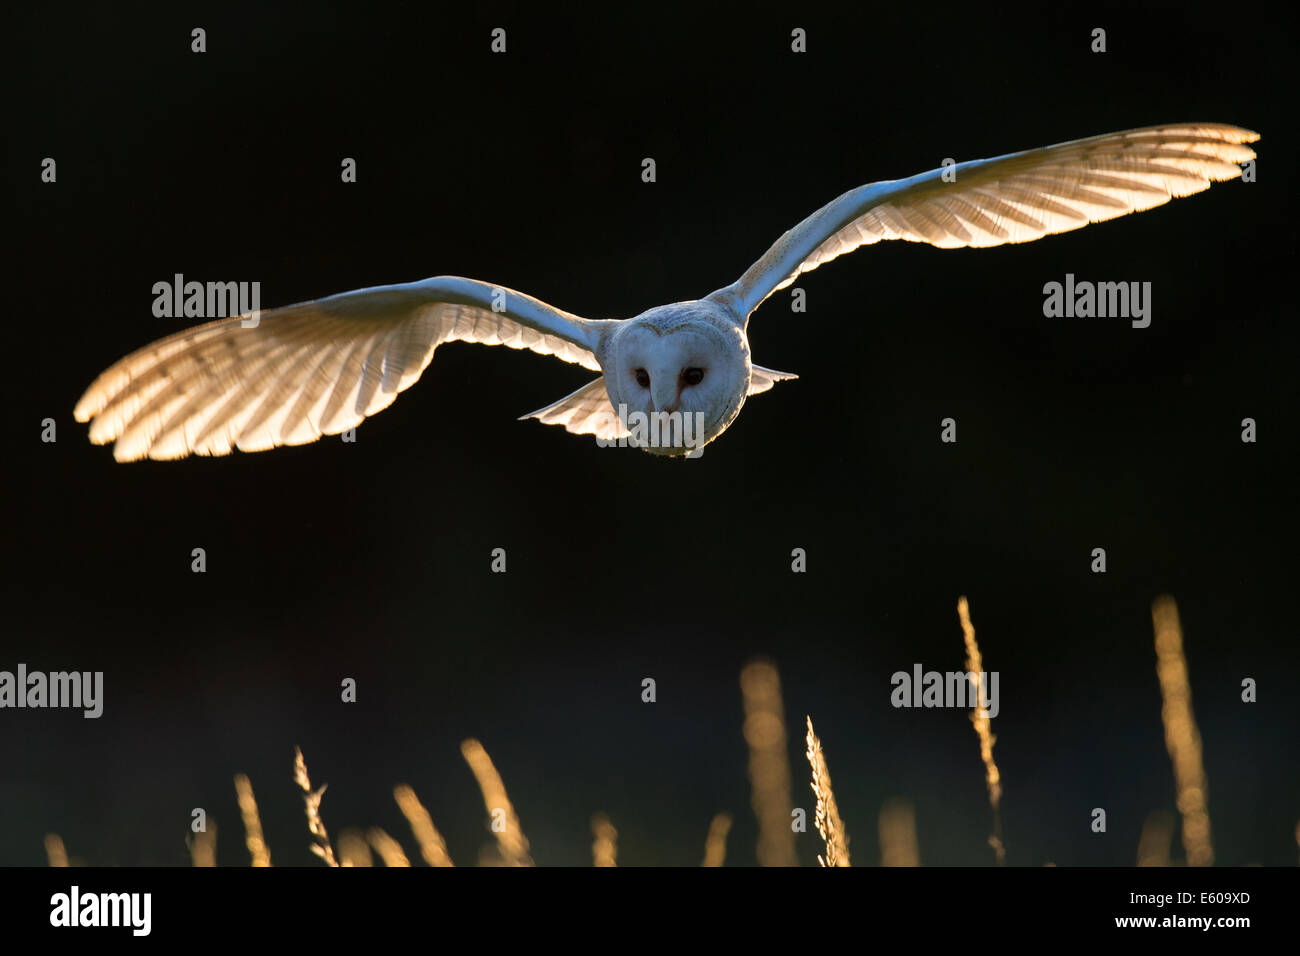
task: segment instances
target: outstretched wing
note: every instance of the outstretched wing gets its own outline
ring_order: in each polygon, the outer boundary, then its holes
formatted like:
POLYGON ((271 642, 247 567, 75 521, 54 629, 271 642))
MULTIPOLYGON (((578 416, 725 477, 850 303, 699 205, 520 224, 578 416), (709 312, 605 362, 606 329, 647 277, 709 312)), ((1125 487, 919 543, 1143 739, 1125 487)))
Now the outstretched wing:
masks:
POLYGON ((180 458, 191 454, 216 455, 306 443, 350 428, 386 407, 423 372, 438 345, 454 340, 527 349, 600 370, 591 348, 597 323, 567 313, 520 293, 459 277, 438 277, 417 282, 364 289, 260 313, 255 319, 227 318, 178 332, 123 358, 98 377, 78 402, 74 415, 79 422, 91 421, 90 440, 98 445, 115 441, 114 456, 119 461, 180 458))
POLYGON ((1241 144, 1257 141, 1258 133, 1221 124, 1183 124, 1134 129, 983 160, 968 161, 901 180, 868 184, 843 194, 785 233, 737 282, 709 296, 733 309, 742 324, 767 295, 792 283, 797 276, 858 247, 886 239, 904 239, 947 248, 1025 242, 1149 208, 1207 189, 1211 183, 1240 176, 1239 164, 1254 158, 1255 152, 1241 144))

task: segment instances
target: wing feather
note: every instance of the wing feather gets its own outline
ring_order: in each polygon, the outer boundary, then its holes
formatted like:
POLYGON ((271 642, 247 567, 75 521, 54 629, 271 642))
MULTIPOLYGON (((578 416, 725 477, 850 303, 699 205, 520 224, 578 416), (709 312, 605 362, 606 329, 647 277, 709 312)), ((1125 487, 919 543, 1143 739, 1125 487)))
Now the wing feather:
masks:
POLYGON ((1246 144, 1258 140, 1258 133, 1222 124, 1183 124, 1140 128, 933 170, 908 179, 870 184, 844 193, 785 234, 735 283, 714 293, 712 297, 727 304, 741 323, 770 293, 790 285, 799 275, 863 245, 889 239, 923 242, 944 248, 983 247, 1029 241, 1153 207, 1207 189, 1211 183, 1241 176, 1240 164, 1256 157, 1246 144))
POLYGON ((575 434, 590 434, 601 440, 614 440, 631 435, 609 401, 604 377, 601 376, 552 404, 521 417, 521 420, 532 418, 546 424, 563 426, 568 432, 575 434))
POLYGON ((173 334, 123 358, 101 374, 83 395, 74 412, 77 421, 91 422, 90 439, 97 444, 113 442, 117 460, 182 458, 190 454, 217 455, 304 443, 346 430, 388 406, 423 373, 440 343, 459 341, 526 349, 596 370, 600 367, 592 351, 594 323, 516 292, 458 277, 440 277, 412 283, 366 289, 260 313, 257 323, 244 328, 242 316, 223 319, 173 334))

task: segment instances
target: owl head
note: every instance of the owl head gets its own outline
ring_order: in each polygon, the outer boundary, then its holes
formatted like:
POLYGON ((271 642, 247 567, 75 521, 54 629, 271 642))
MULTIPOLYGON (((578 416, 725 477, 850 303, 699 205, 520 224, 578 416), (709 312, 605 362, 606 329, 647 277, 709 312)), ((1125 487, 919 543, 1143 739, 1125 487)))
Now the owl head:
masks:
POLYGON ((620 326, 602 351, 601 359, 609 400, 631 433, 629 442, 655 454, 677 456, 698 449, 722 433, 737 416, 749 388, 750 353, 745 333, 709 301, 674 304, 653 309, 620 326))

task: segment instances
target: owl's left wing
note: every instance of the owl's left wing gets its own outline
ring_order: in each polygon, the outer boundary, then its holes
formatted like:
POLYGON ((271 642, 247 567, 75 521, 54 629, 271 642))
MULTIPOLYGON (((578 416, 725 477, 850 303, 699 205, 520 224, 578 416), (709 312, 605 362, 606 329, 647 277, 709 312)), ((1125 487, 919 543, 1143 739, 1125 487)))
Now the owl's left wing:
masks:
POLYGON ((858 247, 887 239, 903 239, 947 248, 1025 242, 1149 208, 1207 189, 1211 183, 1241 176, 1240 164, 1256 157, 1245 144, 1258 140, 1257 132, 1223 124, 1181 124, 1134 129, 941 168, 906 179, 868 184, 843 194, 782 235, 739 280, 708 297, 725 305, 742 325, 754 309, 773 292, 789 285, 797 276, 858 247))
POLYGON ((262 312, 255 319, 225 318, 173 334, 119 360, 92 383, 74 409, 77 421, 91 421, 90 440, 98 445, 114 441, 114 457, 119 461, 227 454, 233 450, 254 451, 309 442, 347 430, 386 407, 420 377, 440 343, 460 341, 527 349, 597 370, 601 369, 591 349, 601 322, 579 318, 524 294, 469 279, 443 276, 410 283, 369 288, 262 312))

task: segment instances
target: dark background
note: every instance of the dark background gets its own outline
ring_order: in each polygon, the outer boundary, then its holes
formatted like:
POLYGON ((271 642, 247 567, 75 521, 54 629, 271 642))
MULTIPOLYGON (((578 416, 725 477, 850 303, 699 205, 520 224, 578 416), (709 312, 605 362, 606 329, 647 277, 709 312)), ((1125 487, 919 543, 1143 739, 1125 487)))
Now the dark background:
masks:
MULTIPOLYGON (((804 713, 817 722, 857 863, 877 863, 876 813, 892 795, 915 801, 923 864, 989 864, 989 812, 976 739, 964 711, 892 709, 890 673, 962 666, 956 597, 968 594, 987 667, 1002 673, 997 747, 1009 863, 1130 864, 1148 812, 1174 809, 1148 610, 1156 594, 1173 593, 1181 609, 1219 863, 1294 864, 1300 803, 1295 586, 1294 48, 1268 16, 1047 5, 1027 18, 925 5, 757 8, 726 16, 640 5, 578 15, 511 5, 340 6, 243 13, 216 6, 140 17, 109 8, 25 10, 11 26, 10 206, 18 243, 10 297, 3 668, 104 670, 106 711, 96 722, 67 711, 0 711, 0 864, 41 864, 50 830, 87 864, 186 863, 190 809, 204 806, 219 825, 219 862, 246 863, 231 775, 251 775, 276 864, 314 864, 290 767, 293 746, 303 746, 330 829, 381 824, 415 853, 390 788, 412 783, 462 865, 489 842, 481 799, 457 744, 479 737, 500 769, 539 864, 588 864, 593 811, 613 818, 622 864, 698 864, 711 815, 734 814, 728 862, 755 862, 738 671, 754 654, 770 655, 783 676, 796 804, 812 806, 799 732, 804 713), (802 277, 809 312, 795 316, 778 292, 750 324, 755 361, 803 376, 755 399, 698 462, 666 461, 515 419, 590 380, 588 371, 523 352, 455 345, 441 349, 421 382, 344 444, 336 438, 270 453, 120 466, 71 417, 79 394, 112 360, 183 325, 150 313, 157 280, 261 280, 265 308, 359 287, 452 273, 504 284, 588 317, 623 317, 728 284, 784 230, 845 189, 960 161, 1146 124, 1200 120, 1236 123, 1262 133, 1257 184, 1227 183, 1156 210, 1023 246, 951 252, 897 241, 865 249, 802 277), (1153 323, 1042 317, 1042 285, 1065 277, 1153 282, 1153 323), (508 29, 508 54, 488 53, 492 27, 508 29), (1088 52, 1092 27, 1108 29, 1109 53, 1088 52), (508 549, 508 574, 488 573, 492 548, 508 549), (342 678, 359 680, 359 703, 339 703, 342 678), (939 443, 944 416, 957 418, 959 444, 939 443), (1091 548, 1107 548, 1109 573, 1090 573, 1091 548), (358 159, 358 184, 340 183, 342 157, 358 159), (808 574, 790 573, 791 548, 807 548, 808 574), (1259 703, 1240 702, 1242 678, 1259 680, 1259 703), (58 184, 39 182, 43 157, 57 158, 58 184), (794 26, 808 30, 808 54, 789 52, 794 26), (1108 810, 1109 832, 1089 831, 1091 808, 1108 810), (208 53, 190 53, 192 27, 207 29, 208 53), (1245 416, 1258 420, 1258 444, 1239 441, 1245 416), (39 442, 44 417, 58 420, 58 443, 39 442), (193 547, 207 549, 208 573, 190 573, 193 547), (658 703, 639 700, 645 676, 658 680, 658 703), (645 156, 657 159, 658 183, 640 182, 645 156)), ((812 864, 819 839, 799 836, 800 859, 812 864)))

